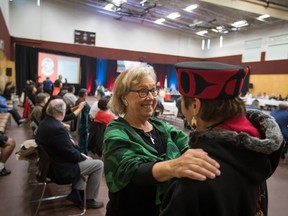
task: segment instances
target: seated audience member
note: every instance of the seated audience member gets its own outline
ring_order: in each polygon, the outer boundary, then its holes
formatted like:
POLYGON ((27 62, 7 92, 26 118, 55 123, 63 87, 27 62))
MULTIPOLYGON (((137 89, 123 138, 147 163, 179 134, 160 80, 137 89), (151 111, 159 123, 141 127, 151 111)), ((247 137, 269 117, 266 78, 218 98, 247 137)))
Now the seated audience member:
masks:
POLYGON ((41 118, 43 108, 47 102, 49 97, 50 96, 46 93, 39 93, 36 97, 36 105, 33 109, 29 116, 29 120, 31 121, 31 126, 33 130, 34 132, 39 125, 41 120, 41 118))
POLYGON ((184 127, 185 128, 190 130, 191 128, 191 127, 188 123, 185 117, 182 112, 181 105, 181 97, 180 97, 176 99, 176 106, 178 110, 177 117, 179 117, 183 119, 184 127))
POLYGON ((82 205, 81 190, 86 190, 87 194, 87 208, 100 208, 105 205, 101 202, 96 202, 95 199, 97 198, 103 171, 103 162, 100 160, 94 160, 84 154, 80 153, 76 148, 73 141, 71 140, 67 129, 63 127, 62 121, 65 115, 66 105, 62 99, 54 99, 49 102, 46 111, 47 115, 43 121, 41 121, 36 134, 36 143, 45 149, 51 160, 48 175, 56 184, 67 184, 72 183, 72 190, 67 199, 78 205, 82 205), (88 182, 85 188, 85 183, 81 177, 80 179, 80 174, 88 176, 88 182))
POLYGON ((0 176, 5 176, 10 174, 11 172, 11 171, 5 168, 5 163, 12 153, 16 145, 14 139, 11 138, 6 136, 1 132, 0 133, 0 147, 2 148, 1 152, 0 163, 0 176))
POLYGON ((31 108, 35 108, 34 107, 36 104, 36 97, 37 89, 35 85, 36 84, 32 84, 28 86, 27 89, 26 97, 28 97, 31 108))
POLYGON ((105 98, 101 98, 98 102, 98 106, 99 110, 95 115, 94 122, 100 123, 105 125, 106 126, 111 120, 115 119, 115 116, 109 112, 108 106, 107 105, 110 99, 110 97, 103 97, 105 98))
POLYGON ((37 88, 35 86, 37 85, 32 81, 27 81, 27 84, 25 88, 25 95, 24 104, 23 115, 22 113, 23 118, 28 118, 30 114, 30 113, 36 104, 36 96, 37 88))
POLYGON ((277 100, 278 99, 275 94, 276 93, 272 93, 269 98, 269 100, 277 100))
POLYGON ((284 99, 280 93, 277 99, 280 101, 283 101, 284 99))
POLYGON ((77 102, 77 97, 75 95, 75 89, 74 85, 70 85, 68 88, 68 92, 63 96, 64 102, 65 100, 66 105, 68 105, 72 107, 75 106, 76 100, 77 102))
POLYGON ((246 112, 244 102, 239 96, 243 81, 249 71, 248 67, 211 62, 186 62, 176 64, 176 69, 179 90, 182 96, 182 111, 188 122, 196 123, 196 129, 190 133, 189 144, 191 149, 202 149, 220 163, 221 175, 213 180, 197 181, 186 178, 176 179, 172 182, 163 199, 160 216, 188 216, 192 215, 203 216, 244 216, 267 215, 267 203, 268 199, 266 181, 274 172, 279 162, 283 139, 279 127, 272 117, 258 110, 250 110, 246 112), (203 81, 197 83, 195 76, 203 81), (201 89, 200 93, 197 89, 201 89))
MULTIPOLYGON (((11 114, 13 118, 17 124, 18 126, 24 122, 25 120, 24 118, 23 120, 17 110, 13 108, 13 105, 8 105, 7 102, 6 98, 2 96, 1 95, 0 97, 0 113, 7 112, 11 113, 11 114)), ((0 96, 1 94, 1 92, 0 90, 0 96)))
POLYGON ((102 155, 102 150, 104 133, 107 125, 111 120, 115 119, 114 115, 110 113, 107 105, 110 99, 110 97, 103 97, 105 98, 101 98, 98 102, 98 106, 99 110, 96 114, 94 119, 94 123, 91 123, 89 129, 88 146, 88 150, 90 150, 95 154, 96 152, 100 158, 102 155))
POLYGON ((14 84, 10 81, 6 83, 5 86, 3 93, 3 98, 4 96, 7 100, 11 100, 12 98, 12 94, 15 93, 15 88, 14 84))
POLYGON ((60 89, 60 93, 59 91, 58 96, 60 96, 61 98, 65 97, 63 96, 68 93, 68 87, 64 86, 60 89))
POLYGON ((43 90, 44 86, 43 83, 39 83, 39 81, 36 86, 37 92, 36 90, 36 95, 40 93, 44 93, 44 88, 43 90))
POLYGON ((274 117, 280 128, 284 139, 286 143, 286 144, 283 150, 282 154, 282 158, 285 158, 285 153, 287 153, 288 145, 287 147, 288 135, 288 102, 281 102, 278 107, 279 108, 274 110, 269 114, 274 117))
MULTIPOLYGON (((86 104, 86 102, 81 102, 80 104, 71 108, 71 107, 66 105, 66 111, 65 116, 63 120, 63 122, 65 122, 73 120, 79 115, 86 104)), ((43 108, 42 111, 41 120, 43 120, 46 116, 46 110, 48 105, 51 100, 58 99, 62 99, 62 97, 55 95, 57 96, 51 96, 46 104, 43 108)))
POLYGON ((253 100, 251 105, 246 105, 246 108, 249 109, 255 109, 260 110, 261 109, 260 106, 259 100, 255 99, 256 100, 253 100))
MULTIPOLYGON (((155 108, 153 116, 154 115, 156 117, 161 114, 163 114, 164 110, 163 101, 164 101, 163 99, 159 94, 159 93, 158 91, 157 100, 157 104, 155 108)), ((159 89, 156 85, 156 89, 159 91, 158 89, 159 89)))
POLYGON ((63 86, 63 85, 62 81, 63 77, 62 75, 58 75, 58 79, 56 79, 54 83, 52 95, 57 95, 61 92, 60 91, 63 86))

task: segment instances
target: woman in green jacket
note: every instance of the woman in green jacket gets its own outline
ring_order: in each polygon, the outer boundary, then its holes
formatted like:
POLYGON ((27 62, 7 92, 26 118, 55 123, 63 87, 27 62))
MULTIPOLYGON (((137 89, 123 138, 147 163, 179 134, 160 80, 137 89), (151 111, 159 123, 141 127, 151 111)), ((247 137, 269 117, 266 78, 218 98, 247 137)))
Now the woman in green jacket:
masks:
POLYGON ((136 215, 155 216, 159 214, 159 207, 163 195, 171 179, 185 177, 201 181, 205 181, 208 178, 213 179, 218 175, 220 175, 219 164, 208 156, 205 152, 199 149, 188 149, 188 139, 186 134, 182 131, 176 129, 169 124, 152 117, 157 101, 158 91, 156 87, 156 83, 157 79, 153 67, 146 65, 136 66, 121 73, 117 78, 114 84, 112 96, 109 103, 110 109, 120 118, 110 122, 105 131, 103 151, 106 180, 109 190, 109 201, 107 205, 107 216, 136 215))

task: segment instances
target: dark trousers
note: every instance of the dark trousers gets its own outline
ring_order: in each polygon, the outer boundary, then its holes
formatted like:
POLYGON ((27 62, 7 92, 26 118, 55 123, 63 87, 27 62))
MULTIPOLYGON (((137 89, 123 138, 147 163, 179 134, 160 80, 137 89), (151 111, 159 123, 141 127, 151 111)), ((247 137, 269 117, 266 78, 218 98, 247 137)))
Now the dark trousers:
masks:
POLYGON ((19 125, 20 124, 19 120, 20 122, 21 117, 16 109, 15 109, 8 110, 9 114, 10 112, 12 116, 16 123, 19 125))
POLYGON ((44 89, 44 92, 50 95, 51 95, 52 91, 52 89, 44 89))

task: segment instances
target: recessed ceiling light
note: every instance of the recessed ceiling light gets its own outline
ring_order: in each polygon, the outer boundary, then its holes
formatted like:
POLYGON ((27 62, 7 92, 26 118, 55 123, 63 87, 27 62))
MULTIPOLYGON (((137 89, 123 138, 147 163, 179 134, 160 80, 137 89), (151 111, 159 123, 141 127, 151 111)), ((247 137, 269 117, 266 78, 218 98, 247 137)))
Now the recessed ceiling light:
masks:
POLYGON ((174 12, 170 14, 166 17, 168 18, 173 19, 175 19, 181 16, 178 12, 174 12))
POLYGON ((271 16, 267 14, 263 14, 265 15, 262 15, 258 17, 257 16, 257 20, 264 21, 264 19, 268 18, 271 16))
POLYGON ((157 20, 156 19, 155 23, 160 24, 161 24, 165 21, 167 21, 163 18, 161 18, 157 20))
POLYGON ((203 36, 203 35, 208 33, 208 31, 206 30, 202 30, 204 31, 200 31, 195 34, 202 36, 203 36))
POLYGON ((117 6, 123 5, 122 4, 127 2, 127 0, 112 0, 112 3, 117 6))
POLYGON ((199 6, 196 4, 192 4, 194 5, 191 5, 185 8, 184 10, 188 12, 191 12, 199 6))
POLYGON ((110 3, 108 4, 104 7, 104 9, 109 11, 113 11, 113 9, 114 5, 110 3))
POLYGON ((248 22, 245 20, 239 20, 241 21, 237 21, 231 24, 232 26, 238 28, 243 27, 248 25, 248 22))

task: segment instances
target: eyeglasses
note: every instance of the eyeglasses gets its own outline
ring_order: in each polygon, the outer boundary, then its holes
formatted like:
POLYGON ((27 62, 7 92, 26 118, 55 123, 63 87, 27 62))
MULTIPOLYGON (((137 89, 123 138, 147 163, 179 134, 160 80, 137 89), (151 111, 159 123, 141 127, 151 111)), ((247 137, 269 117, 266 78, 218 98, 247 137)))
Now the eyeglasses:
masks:
POLYGON ((151 92, 152 96, 156 97, 158 94, 158 90, 155 88, 151 88, 153 89, 148 90, 150 89, 144 89, 134 90, 130 90, 130 92, 137 92, 140 98, 144 98, 148 96, 149 92, 151 92))

